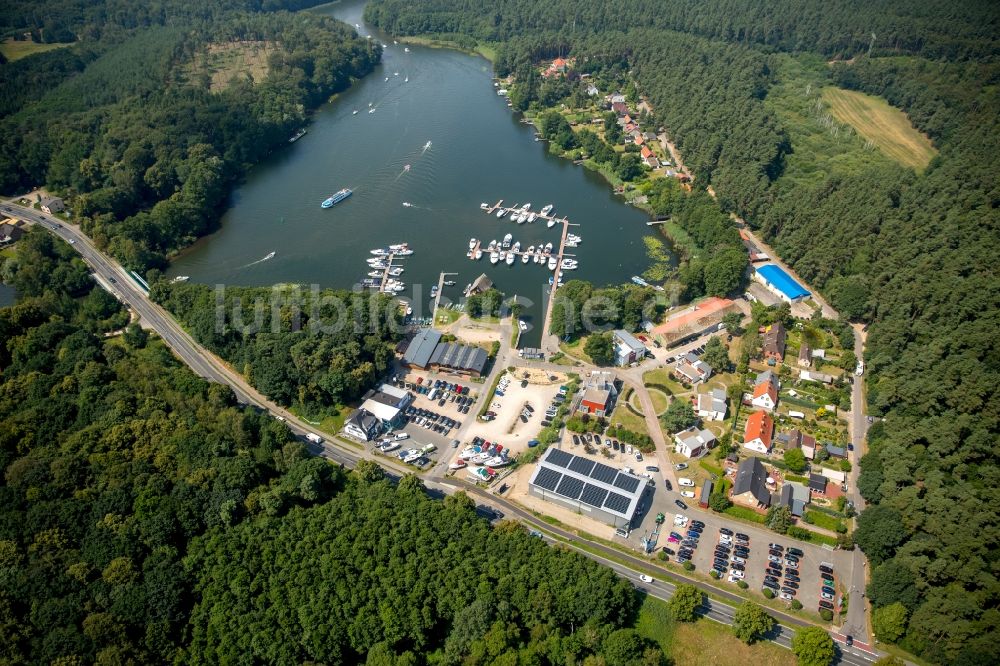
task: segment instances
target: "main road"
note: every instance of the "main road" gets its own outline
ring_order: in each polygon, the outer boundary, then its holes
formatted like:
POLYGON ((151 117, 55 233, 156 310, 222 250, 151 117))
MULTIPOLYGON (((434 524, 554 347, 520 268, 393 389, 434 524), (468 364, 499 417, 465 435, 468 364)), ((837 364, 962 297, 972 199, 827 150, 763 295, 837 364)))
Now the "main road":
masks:
MULTIPOLYGON (((100 284, 137 314, 145 326, 157 332, 178 358, 204 379, 230 386, 239 401, 265 411, 285 421, 294 434, 303 439, 311 430, 311 426, 258 392, 219 358, 198 344, 166 311, 150 300, 145 292, 120 264, 99 250, 79 228, 36 210, 8 202, 3 204, 3 213, 36 224, 70 244, 92 269, 100 284)), ((462 490, 488 503, 501 506, 523 522, 557 536, 566 544, 590 558, 611 567, 645 592, 662 599, 668 599, 675 587, 672 583, 658 582, 648 584, 640 582, 636 570, 648 569, 650 565, 642 560, 549 525, 516 505, 469 484, 427 480, 428 487, 448 493, 462 490)), ((410 472, 384 457, 376 457, 360 447, 356 449, 333 445, 327 441, 317 444, 306 441, 311 452, 348 467, 355 467, 362 458, 372 460, 397 477, 410 472)), ((838 663, 865 666, 883 655, 838 643, 838 663)), ((783 623, 767 638, 789 648, 794 626, 806 626, 802 620, 769 610, 783 623)), ((735 606, 707 598, 703 610, 709 618, 731 625, 735 606)), ((740 604, 743 598, 696 581, 689 581, 716 595, 740 604)))

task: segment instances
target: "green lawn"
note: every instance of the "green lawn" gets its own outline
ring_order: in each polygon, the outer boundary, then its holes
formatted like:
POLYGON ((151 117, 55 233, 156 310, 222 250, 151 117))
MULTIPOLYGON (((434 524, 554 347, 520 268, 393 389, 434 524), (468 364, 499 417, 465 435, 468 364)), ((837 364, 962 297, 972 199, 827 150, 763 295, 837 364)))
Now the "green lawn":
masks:
POLYGON ((34 54, 66 47, 71 45, 71 43, 54 43, 48 44, 36 43, 28 40, 16 41, 12 39, 8 39, 0 42, 0 51, 8 61, 14 61, 34 54))
POLYGON ((674 395, 680 394, 688 392, 681 384, 669 378, 669 371, 665 367, 647 372, 643 376, 643 382, 648 386, 653 385, 657 385, 665 387, 674 395))
POLYGON ((643 636, 657 643, 671 664, 702 664, 706 666, 726 665, 743 666, 750 664, 757 666, 783 666, 792 662, 793 658, 790 652, 773 643, 764 641, 750 646, 745 645, 734 636, 729 627, 707 619, 701 619, 693 623, 675 623, 670 616, 666 602, 646 596, 641 606, 635 628, 643 636))
POLYGON ((640 433, 648 433, 648 429, 644 417, 634 414, 623 402, 619 401, 619 404, 615 408, 610 421, 611 425, 619 425, 629 430, 640 433))

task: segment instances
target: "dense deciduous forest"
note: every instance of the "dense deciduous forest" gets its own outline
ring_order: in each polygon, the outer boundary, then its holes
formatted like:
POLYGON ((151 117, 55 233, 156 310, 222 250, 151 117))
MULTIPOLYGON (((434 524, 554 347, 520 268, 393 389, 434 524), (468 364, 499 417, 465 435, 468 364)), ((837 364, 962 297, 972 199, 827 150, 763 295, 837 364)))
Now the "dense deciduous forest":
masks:
POLYGON ((4 116, 0 121, 0 191, 15 193, 43 184, 72 198, 73 210, 93 238, 130 268, 142 270, 164 265, 166 256, 213 228, 230 186, 250 166, 286 143, 288 136, 305 122, 306 112, 369 71, 380 57, 379 47, 357 37, 352 29, 331 19, 312 14, 265 13, 247 14, 177 1, 168 18, 133 17, 130 22, 137 25, 104 38, 3 66, 4 116), (211 81, 199 66, 213 49, 240 49, 252 46, 267 47, 266 72, 253 81, 248 72, 234 71, 232 81, 211 81))
POLYGON ((5 259, 2 269, 22 292, 18 304, 0 311, 0 468, 0 609, 3 659, 11 663, 198 663, 228 661, 359 663, 423 663, 436 654, 438 663, 485 663, 500 659, 551 665, 596 654, 660 664, 661 653, 623 627, 633 620, 638 600, 630 584, 578 554, 549 547, 512 522, 492 529, 464 495, 442 502, 430 499, 413 477, 393 488, 373 464, 351 474, 307 453, 283 423, 237 404, 230 388, 202 381, 135 325, 119 338, 102 336, 128 318, 117 302, 99 289, 68 246, 37 230, 18 243, 18 260, 5 259))
POLYGON ((502 5, 441 0, 412 4, 396 0, 374 0, 367 16, 392 33, 462 33, 469 39, 498 42, 497 70, 523 73, 526 64, 558 54, 577 56, 584 69, 598 64, 629 70, 696 174, 695 185, 712 185, 722 206, 757 227, 799 274, 822 291, 845 317, 870 323, 866 354, 869 410, 886 419, 871 430, 859 490, 875 506, 863 514, 855 537, 872 561, 873 579, 868 593, 877 609, 905 607, 900 644, 934 662, 989 663, 1000 635, 997 554, 1000 550, 996 442, 1000 431, 1000 350, 995 332, 1000 324, 1000 287, 995 258, 1000 255, 1000 131, 995 3, 966 3, 959 9, 916 0, 874 5, 850 2, 798 3, 719 2, 686 3, 604 2, 540 3, 518 0, 502 5), (864 159, 860 140, 850 162, 838 154, 799 154, 802 125, 811 122, 768 98, 789 55, 772 53, 776 50, 855 58, 818 69, 815 86, 837 85, 887 98, 934 140, 939 153, 921 174, 879 158, 864 159))
POLYGON ((199 342, 225 359, 266 396, 284 405, 293 405, 318 414, 329 408, 338 408, 358 398, 389 369, 400 332, 398 307, 388 295, 327 290, 312 292, 293 287, 259 288, 227 287, 222 297, 206 285, 161 283, 155 284, 150 296, 173 313, 199 342))

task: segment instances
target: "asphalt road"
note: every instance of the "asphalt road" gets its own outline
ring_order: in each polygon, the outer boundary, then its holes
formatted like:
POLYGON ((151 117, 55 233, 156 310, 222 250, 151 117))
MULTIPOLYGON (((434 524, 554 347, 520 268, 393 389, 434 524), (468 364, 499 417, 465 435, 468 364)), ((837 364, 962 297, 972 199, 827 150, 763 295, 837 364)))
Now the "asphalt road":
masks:
MULTIPOLYGON (((303 439, 310 430, 310 425, 268 400, 247 384, 241 376, 193 340, 169 314, 152 301, 119 264, 96 248, 90 239, 77 228, 34 209, 8 203, 3 205, 3 211, 9 215, 34 222, 70 244, 84 259, 110 292, 139 315, 145 326, 155 330, 181 361, 205 379, 230 386, 240 401, 266 411, 285 421, 294 434, 303 439)), ((635 570, 607 557, 628 561, 633 567, 646 568, 644 561, 596 543, 586 542, 590 550, 583 550, 574 544, 585 543, 584 539, 543 522, 506 500, 486 493, 474 486, 460 482, 439 482, 428 479, 426 486, 448 493, 462 490, 504 510, 521 521, 551 533, 555 533, 581 553, 612 568, 647 593, 662 599, 668 599, 674 588, 673 584, 659 581, 647 585, 639 581, 635 570)), ((388 471, 390 476, 398 477, 411 471, 394 465, 386 458, 376 459, 361 448, 355 451, 325 441, 320 444, 306 441, 307 448, 313 453, 348 467, 353 467, 362 459, 372 459, 388 471)), ((838 663, 862 666, 875 661, 880 655, 839 644, 838 663)), ((803 621, 769 610, 783 623, 769 639, 788 648, 794 631, 789 626, 804 626, 803 621)), ((707 600, 705 612, 708 617, 730 625, 735 607, 718 601, 707 600)), ((737 603, 742 603, 742 598, 698 581, 689 581, 699 587, 737 603)))

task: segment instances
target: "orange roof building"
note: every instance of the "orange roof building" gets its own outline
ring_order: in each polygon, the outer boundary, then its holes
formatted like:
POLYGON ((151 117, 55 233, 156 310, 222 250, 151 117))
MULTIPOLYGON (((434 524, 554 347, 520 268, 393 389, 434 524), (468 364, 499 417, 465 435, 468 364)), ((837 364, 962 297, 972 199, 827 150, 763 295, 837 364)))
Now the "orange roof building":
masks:
POLYGON ((746 423, 744 441, 743 446, 759 453, 766 454, 770 451, 771 447, 774 424, 772 417, 766 411, 757 411, 750 415, 746 423))
POLYGON ((731 299, 710 297, 673 316, 663 323, 653 329, 652 333, 663 337, 664 343, 668 346, 680 343, 698 336, 718 326, 725 314, 737 307, 731 299))

